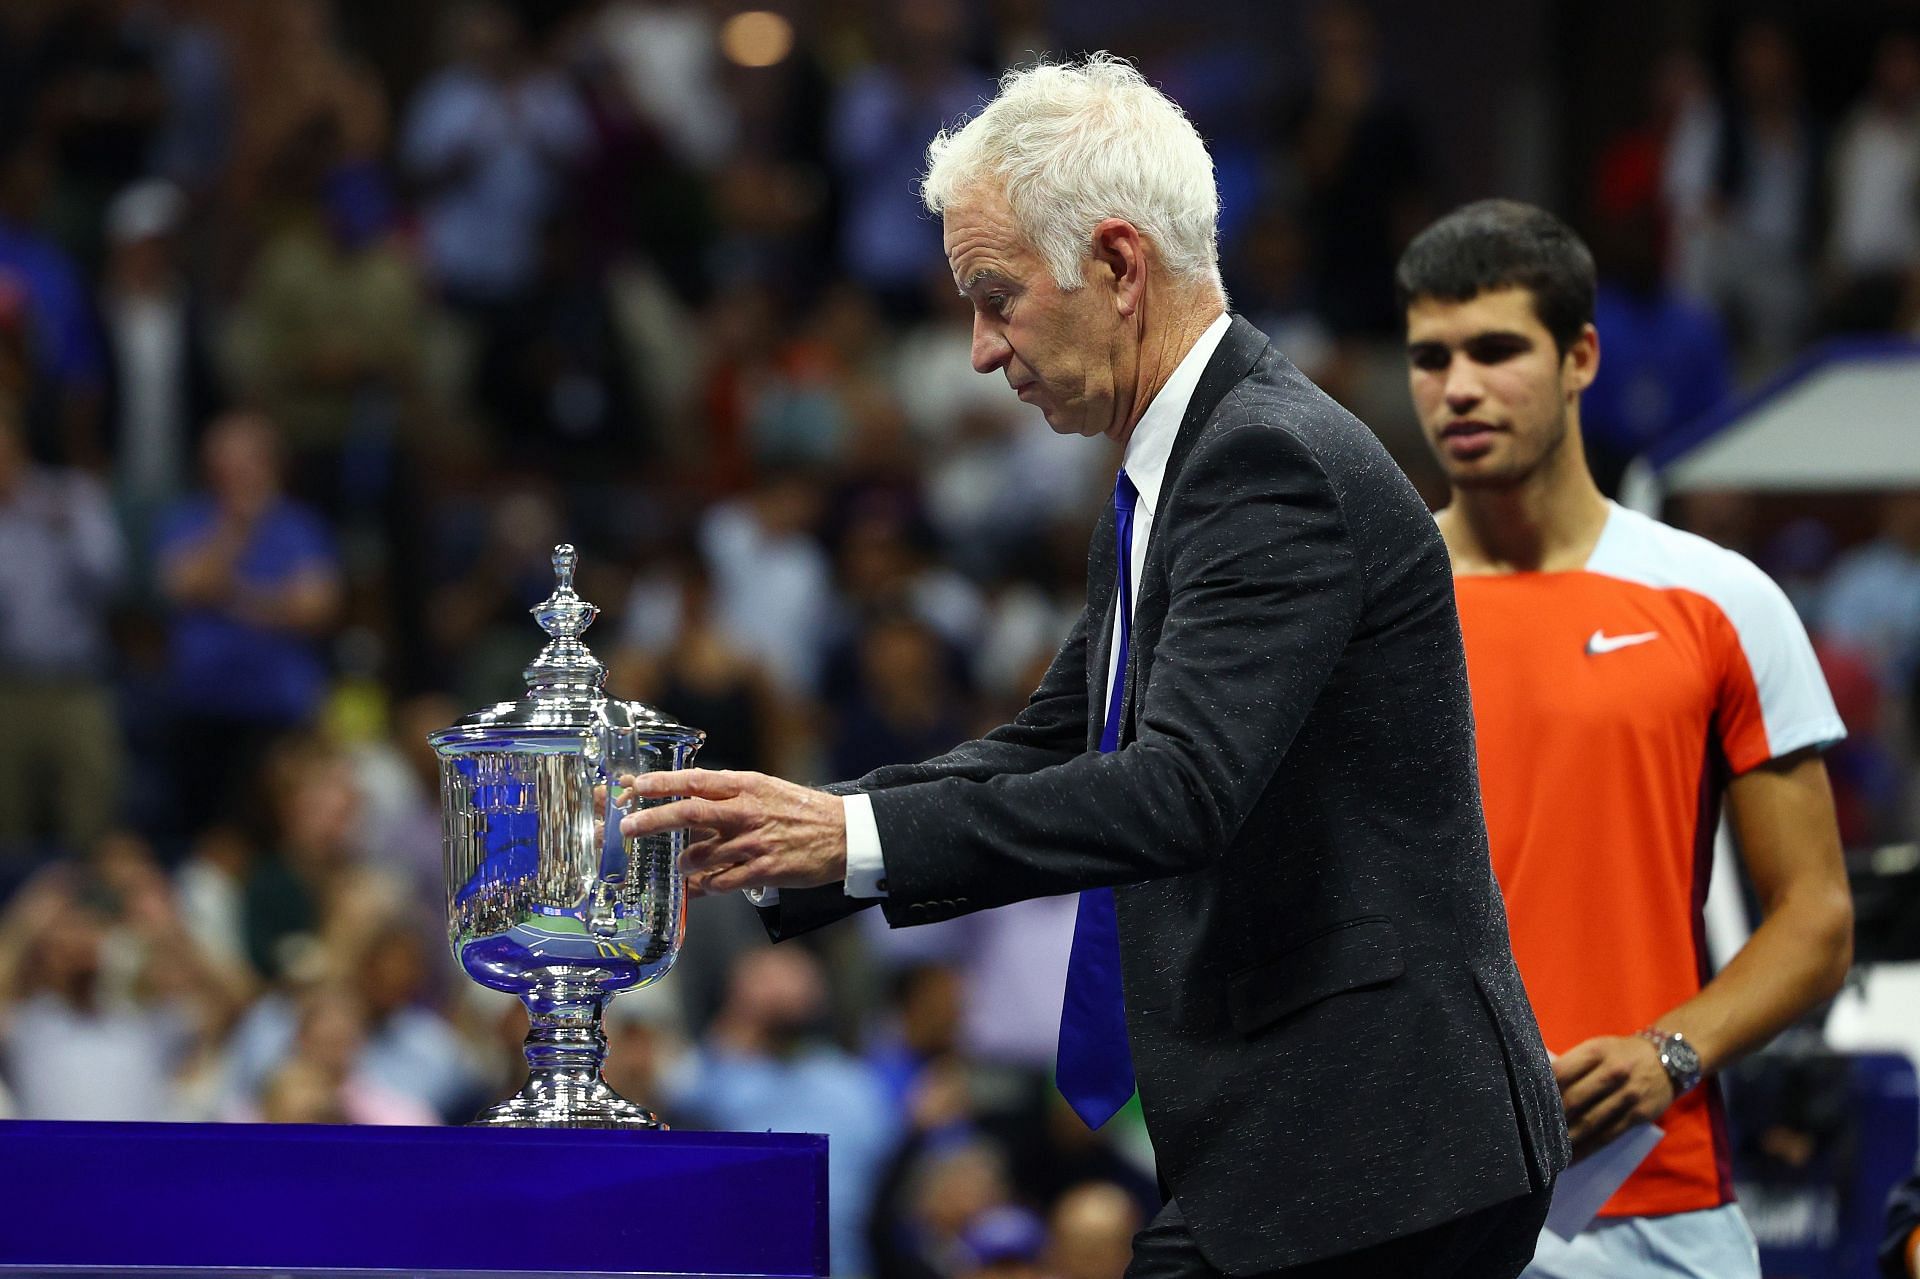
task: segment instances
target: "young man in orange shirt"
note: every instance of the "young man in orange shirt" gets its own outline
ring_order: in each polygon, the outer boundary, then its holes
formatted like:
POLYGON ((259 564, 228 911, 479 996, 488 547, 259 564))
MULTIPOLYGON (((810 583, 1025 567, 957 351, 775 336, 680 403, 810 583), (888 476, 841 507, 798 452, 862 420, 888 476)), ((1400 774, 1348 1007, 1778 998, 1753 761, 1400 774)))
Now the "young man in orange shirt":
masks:
POLYGON ((1492 860, 1508 905, 1513 948, 1555 1066, 1577 1159, 1639 1122, 1657 1121, 1666 1136, 1570 1247, 1542 1249, 1528 1275, 1625 1279, 1643 1275, 1759 1276, 1754 1240, 1732 1199, 1724 1115, 1713 1073, 1766 1041, 1838 989, 1850 961, 1851 907, 1822 751, 1845 734, 1802 627, 1780 590, 1743 557, 1608 502, 1591 479, 1580 440, 1580 397, 1597 372, 1602 340, 1593 326, 1594 266, 1585 245, 1551 214, 1513 201, 1484 201, 1458 210, 1417 236, 1398 264, 1414 405, 1455 496, 1437 518, 1451 557, 1466 648, 1492 860), (1718 813, 1723 801, 1766 919, 1719 974, 1710 974, 1702 915, 1718 813))

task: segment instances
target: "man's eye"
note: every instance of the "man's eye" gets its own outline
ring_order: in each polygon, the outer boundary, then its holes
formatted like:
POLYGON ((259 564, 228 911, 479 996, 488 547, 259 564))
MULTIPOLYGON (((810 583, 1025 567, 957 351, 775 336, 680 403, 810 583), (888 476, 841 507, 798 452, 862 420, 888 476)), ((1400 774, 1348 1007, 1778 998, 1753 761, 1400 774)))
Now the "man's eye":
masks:
POLYGON ((1450 362, 1450 352, 1444 347, 1421 346, 1413 349, 1410 353, 1410 361, 1414 368, 1424 371, 1437 372, 1445 369, 1450 362))
POLYGON ((1470 358, 1482 365, 1498 364, 1522 354, 1530 349, 1530 344, 1523 339, 1500 337, 1469 343, 1465 349, 1470 358))
POLYGON ((986 299, 988 306, 995 314, 1005 316, 1009 299, 1006 294, 996 293, 988 294, 986 299))

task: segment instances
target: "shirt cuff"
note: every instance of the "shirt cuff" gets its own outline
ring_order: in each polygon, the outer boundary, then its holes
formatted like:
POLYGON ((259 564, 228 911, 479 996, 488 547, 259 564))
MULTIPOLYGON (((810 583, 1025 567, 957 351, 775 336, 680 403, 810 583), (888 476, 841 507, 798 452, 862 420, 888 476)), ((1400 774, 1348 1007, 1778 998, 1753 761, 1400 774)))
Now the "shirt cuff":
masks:
POLYGON ((847 896, 859 898, 884 897, 888 895, 884 858, 870 796, 856 793, 843 798, 847 844, 846 869, 844 891, 847 896))

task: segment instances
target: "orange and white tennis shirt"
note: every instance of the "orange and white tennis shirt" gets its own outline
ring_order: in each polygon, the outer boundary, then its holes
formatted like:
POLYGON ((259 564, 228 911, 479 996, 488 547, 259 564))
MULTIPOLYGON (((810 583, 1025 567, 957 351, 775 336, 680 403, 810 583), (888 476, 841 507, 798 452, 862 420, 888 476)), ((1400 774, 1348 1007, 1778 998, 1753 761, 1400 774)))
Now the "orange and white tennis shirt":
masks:
MULTIPOLYGON (((1507 904, 1514 952, 1549 1050, 1561 1054, 1594 1035, 1630 1035, 1696 994, 1710 975, 1702 920, 1720 800, 1727 779, 1800 748, 1830 746, 1845 734, 1804 628, 1781 590, 1744 557, 1615 504, 1589 561, 1581 571, 1458 577, 1455 584, 1469 668, 1484 801, 1494 868, 1507 904)), ((1660 1215, 1716 1207, 1733 1199, 1724 1116, 1718 1086, 1710 1081, 1679 1100, 1660 1121, 1667 1136, 1602 1211, 1604 1216, 1660 1215)))

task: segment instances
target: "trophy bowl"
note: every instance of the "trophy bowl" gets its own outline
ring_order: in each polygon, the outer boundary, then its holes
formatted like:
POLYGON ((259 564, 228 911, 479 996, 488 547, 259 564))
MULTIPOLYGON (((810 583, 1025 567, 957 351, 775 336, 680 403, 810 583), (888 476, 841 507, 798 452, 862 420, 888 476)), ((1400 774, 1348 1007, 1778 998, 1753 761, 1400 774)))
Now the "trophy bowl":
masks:
POLYGON ((476 1125, 546 1127, 659 1127, 655 1113, 615 1093, 602 1079, 604 1003, 618 992, 650 984, 670 970, 683 941, 687 899, 678 862, 684 831, 631 840, 620 835, 619 817, 637 807, 618 784, 625 775, 688 767, 705 736, 642 704, 605 697, 606 670, 578 638, 599 612, 573 590, 576 551, 566 544, 555 549, 556 590, 532 612, 550 640, 525 672, 526 696, 481 710, 428 737, 439 759, 450 945, 465 973, 485 987, 517 995, 529 1009, 528 1080, 517 1094, 479 1113, 476 1125))

